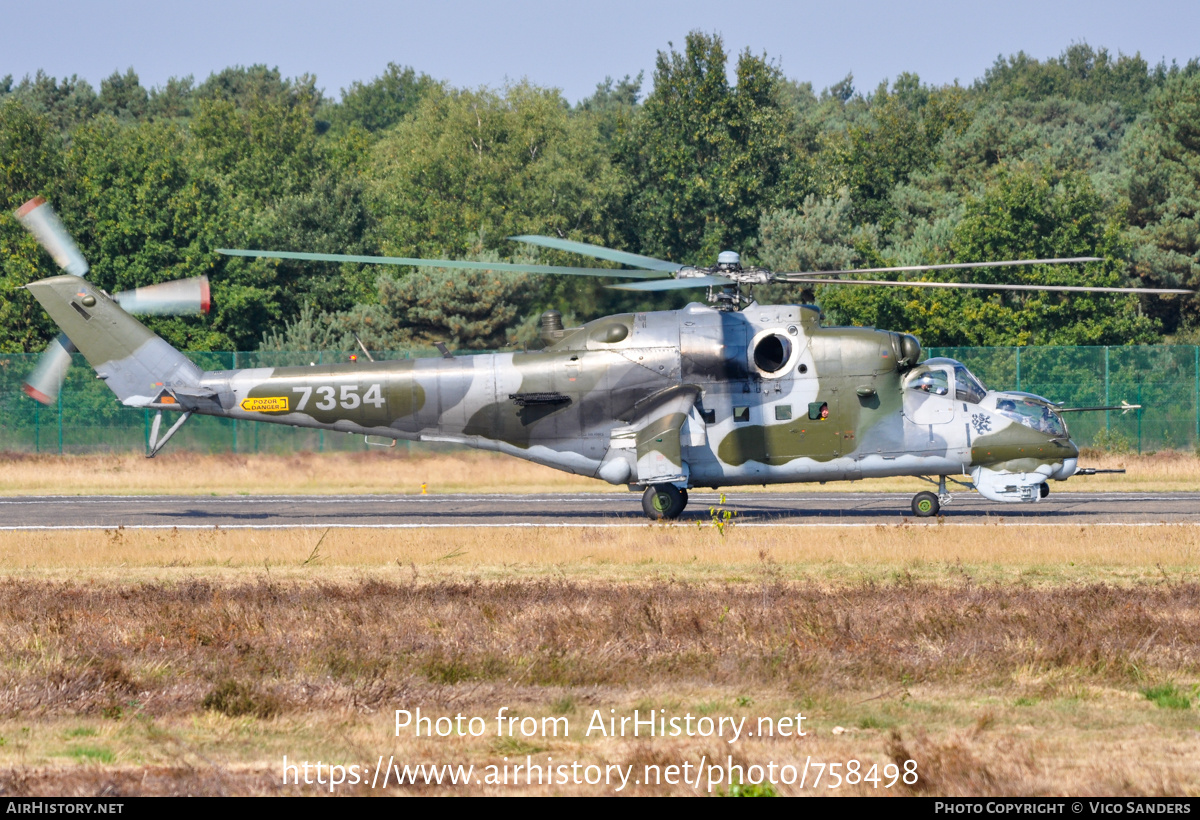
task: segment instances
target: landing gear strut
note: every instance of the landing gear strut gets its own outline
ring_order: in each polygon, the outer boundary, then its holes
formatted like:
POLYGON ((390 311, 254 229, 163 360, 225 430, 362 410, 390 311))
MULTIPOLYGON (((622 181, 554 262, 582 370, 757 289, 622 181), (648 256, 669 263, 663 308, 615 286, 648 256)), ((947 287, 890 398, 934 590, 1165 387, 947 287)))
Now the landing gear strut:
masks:
POLYGON ((648 486, 643 495, 642 504, 645 515, 652 520, 674 520, 682 513, 687 503, 687 491, 679 488, 672 484, 658 484, 648 486))

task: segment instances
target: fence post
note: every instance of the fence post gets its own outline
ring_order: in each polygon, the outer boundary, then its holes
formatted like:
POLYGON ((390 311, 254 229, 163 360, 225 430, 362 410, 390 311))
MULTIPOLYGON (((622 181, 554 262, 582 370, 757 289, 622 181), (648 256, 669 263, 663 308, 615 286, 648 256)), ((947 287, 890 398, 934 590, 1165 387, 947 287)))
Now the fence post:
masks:
POLYGON ((1021 393, 1021 376, 1020 349, 1019 345, 1016 349, 1016 390, 1021 393))
POLYGON ((1200 448, 1200 345, 1194 346, 1194 374, 1195 378, 1194 383, 1195 425, 1195 438, 1193 441, 1193 449, 1200 448))
MULTIPOLYGON (((318 452, 324 452, 324 431, 322 428, 319 432, 318 452)), ((317 364, 319 365, 323 364, 323 356, 324 350, 318 351, 317 364)))
MULTIPOLYGON (((1104 405, 1109 407, 1110 403, 1109 364, 1109 354, 1110 350, 1109 346, 1105 346, 1104 367, 1104 405)), ((1105 411, 1106 427, 1106 431, 1111 431, 1111 411, 1105 411)))
POLYGON ((1137 412, 1138 455, 1142 455, 1142 420, 1143 410, 1141 406, 1142 404, 1142 384, 1139 380, 1138 389, 1138 396, 1137 403, 1139 406, 1137 412))
POLYGON ((63 420, 62 399, 63 391, 60 386, 57 398, 57 415, 58 437, 58 452, 61 456, 63 452, 63 420))
POLYGON ((40 409, 41 403, 37 401, 35 408, 35 452, 40 454, 40 409))
MULTIPOLYGON (((238 419, 234 418, 232 421, 232 451, 235 455, 238 451, 238 419)), ((238 368, 237 351, 232 351, 232 370, 236 371, 238 368)))

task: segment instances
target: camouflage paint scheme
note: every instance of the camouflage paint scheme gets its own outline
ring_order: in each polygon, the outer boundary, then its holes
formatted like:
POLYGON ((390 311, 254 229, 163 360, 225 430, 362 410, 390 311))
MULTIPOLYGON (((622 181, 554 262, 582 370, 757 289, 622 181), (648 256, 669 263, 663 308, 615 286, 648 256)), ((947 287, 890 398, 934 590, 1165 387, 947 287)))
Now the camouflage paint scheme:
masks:
POLYGON ((203 372, 87 281, 66 274, 26 286, 124 404, 399 439, 452 442, 502 453, 615 484, 713 487, 902 475, 969 476, 984 496, 1001 501, 1036 501, 1046 479, 1065 479, 1075 472, 1078 452, 1052 406, 1041 398, 994 392, 964 398, 966 369, 947 359, 915 364, 920 345, 910 336, 867 328, 821 327, 815 308, 751 304, 736 313, 694 303, 681 310, 617 315, 547 334, 545 350, 398 361, 203 372), (1013 400, 1042 414, 1047 430, 1000 409, 1013 400), (914 387, 930 372, 945 380, 942 395, 914 387), (828 406, 828 418, 819 418, 820 405, 828 406))

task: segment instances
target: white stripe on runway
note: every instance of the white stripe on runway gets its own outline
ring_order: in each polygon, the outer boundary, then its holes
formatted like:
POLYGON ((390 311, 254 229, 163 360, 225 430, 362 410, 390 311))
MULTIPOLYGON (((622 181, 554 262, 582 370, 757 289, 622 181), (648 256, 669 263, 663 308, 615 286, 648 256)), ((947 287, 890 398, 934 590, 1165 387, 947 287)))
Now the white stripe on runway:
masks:
MULTIPOLYGON (((454 494, 391 496, 243 496, 217 497, 178 495, 166 496, 43 496, 32 498, 0 497, 0 509, 7 505, 51 504, 69 501, 74 504, 105 504, 117 501, 132 504, 148 504, 178 501, 207 505, 234 504, 301 503, 308 504, 428 503, 442 501, 482 502, 503 499, 506 504, 525 503, 541 503, 548 500, 583 500, 593 503, 603 500, 628 505, 638 494, 565 494, 514 495, 494 494, 454 494)), ((765 494, 726 494, 726 506, 742 502, 771 500, 878 501, 912 498, 911 493, 862 493, 765 494)), ((1120 493, 1061 493, 1043 504, 1104 500, 1133 501, 1175 501, 1199 495, 1195 493, 1176 493, 1161 495, 1143 495, 1120 493)), ((719 499, 720 495, 692 493, 694 499, 719 499)))
MULTIPOLYGON (((237 530, 396 529, 425 529, 436 528, 459 529, 538 528, 556 529, 561 528, 589 529, 594 528, 663 528, 706 529, 704 519, 690 522, 596 523, 530 523, 454 524, 432 523, 388 524, 235 524, 209 525, 186 524, 172 525, 46 525, 0 526, 0 531, 79 531, 138 530, 237 530)), ((1200 522, 1139 522, 1135 523, 1111 522, 1081 523, 1077 522, 999 521, 986 523, 968 522, 959 523, 946 520, 943 525, 957 528, 974 527, 994 528, 999 527, 1145 527, 1200 526, 1200 522)), ((940 526, 936 519, 927 522, 910 519, 894 523, 770 523, 736 522, 726 526, 733 528, 858 528, 903 527, 915 525, 940 526)))

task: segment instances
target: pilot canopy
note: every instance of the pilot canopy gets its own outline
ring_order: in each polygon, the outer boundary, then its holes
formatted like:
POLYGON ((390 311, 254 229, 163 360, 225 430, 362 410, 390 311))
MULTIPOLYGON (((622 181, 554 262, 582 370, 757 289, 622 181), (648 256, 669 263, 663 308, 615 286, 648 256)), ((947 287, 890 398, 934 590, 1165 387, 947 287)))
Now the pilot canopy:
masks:
POLYGON ((946 358, 933 358, 922 363, 909 374, 905 385, 906 389, 946 397, 952 397, 956 400, 976 404, 982 401, 987 393, 987 389, 962 363, 946 358))

